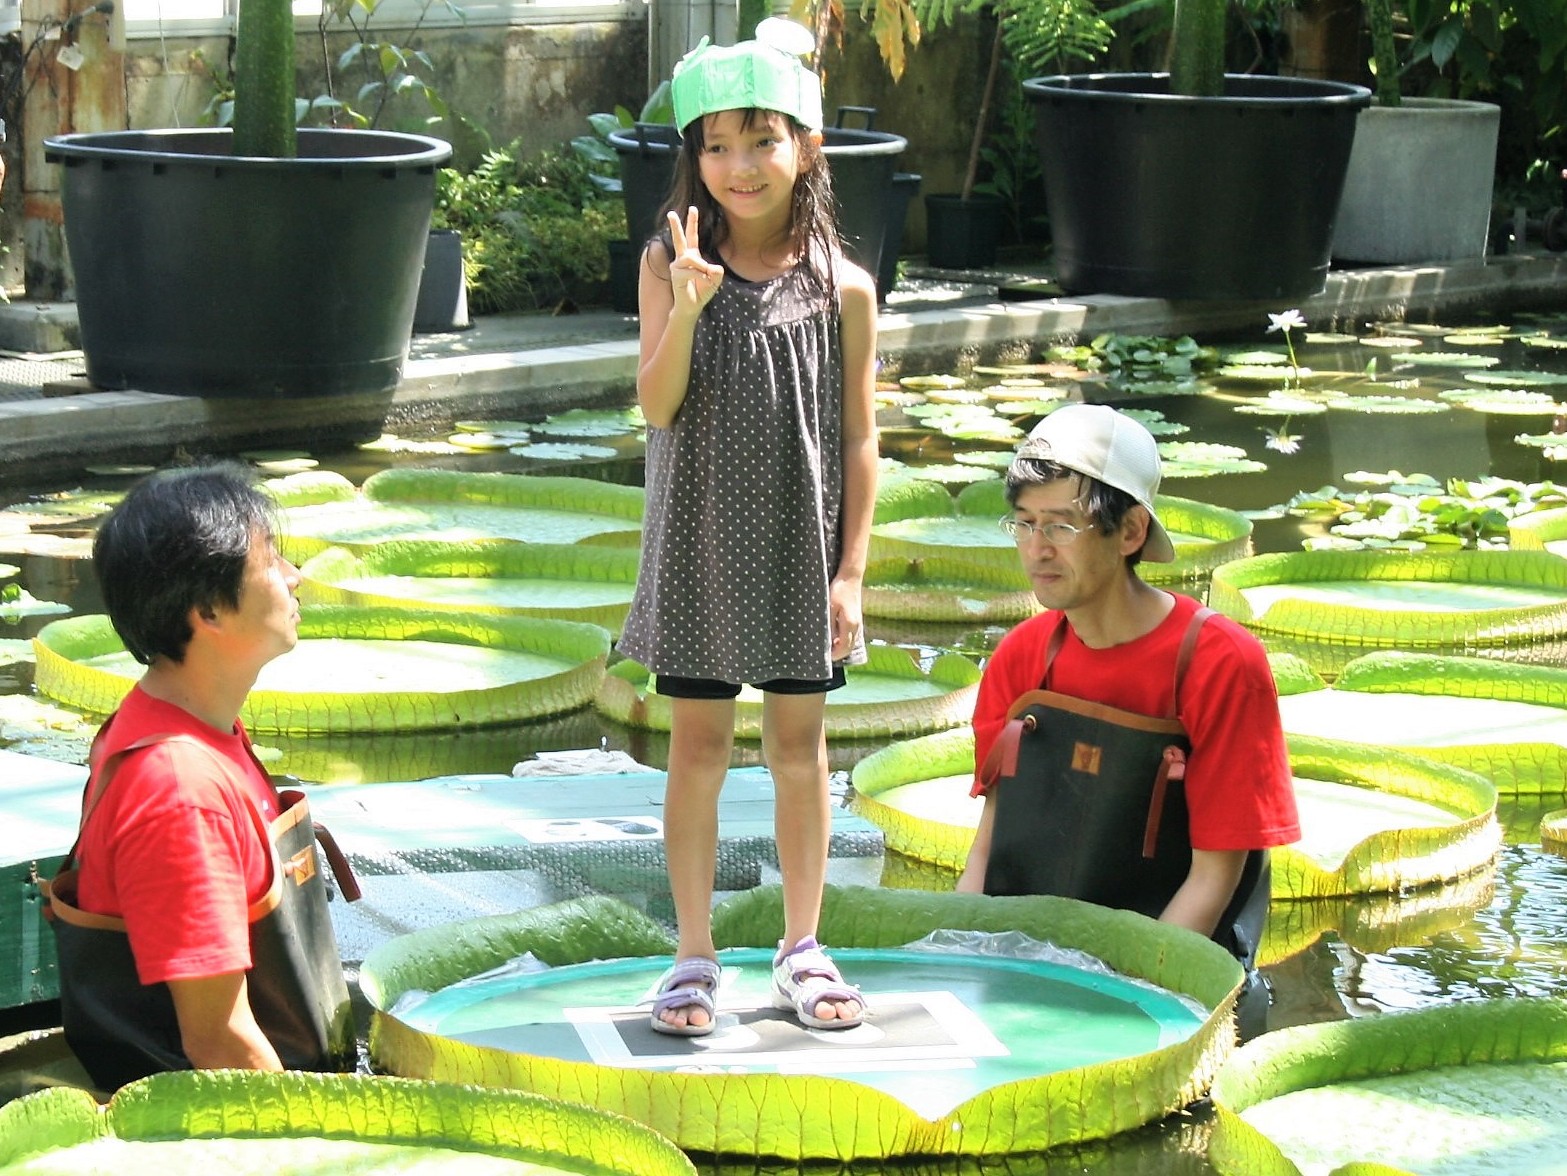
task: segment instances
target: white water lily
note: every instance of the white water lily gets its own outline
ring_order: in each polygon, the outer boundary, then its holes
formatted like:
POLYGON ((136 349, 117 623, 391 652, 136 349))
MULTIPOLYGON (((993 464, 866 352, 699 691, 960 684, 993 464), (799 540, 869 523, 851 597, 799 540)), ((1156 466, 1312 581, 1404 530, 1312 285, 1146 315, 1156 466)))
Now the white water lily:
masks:
POLYGON ((1273 333, 1277 331, 1283 331, 1287 338, 1290 331, 1296 328, 1305 328, 1308 324, 1298 309, 1291 309, 1279 314, 1268 314, 1270 323, 1266 333, 1273 333))
POLYGON ((1302 439, 1302 435, 1290 434, 1286 431, 1288 421, 1285 425, 1275 429, 1264 428, 1265 440, 1265 448, 1287 455, 1298 453, 1302 439))
MULTIPOLYGON (((1297 328, 1304 328, 1308 325, 1298 309, 1291 309, 1279 314, 1268 313, 1269 323, 1267 333, 1281 331, 1284 335, 1293 384, 1298 386, 1300 371, 1296 356, 1291 331, 1297 328)), ((1283 450, 1283 452, 1293 452, 1293 450, 1283 450)))

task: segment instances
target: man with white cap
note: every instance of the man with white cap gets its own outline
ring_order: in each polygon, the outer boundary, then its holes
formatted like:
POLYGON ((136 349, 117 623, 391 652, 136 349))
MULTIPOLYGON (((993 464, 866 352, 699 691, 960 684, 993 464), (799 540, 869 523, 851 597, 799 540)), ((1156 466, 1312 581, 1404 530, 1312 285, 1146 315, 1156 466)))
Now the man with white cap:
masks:
POLYGON ((973 794, 985 796, 983 816, 957 889, 992 894, 1055 894, 1143 913, 1214 938, 1246 965, 1255 997, 1242 1003, 1242 1032, 1261 1030, 1267 992, 1251 968, 1268 901, 1267 849, 1298 839, 1298 820, 1273 680, 1262 645, 1242 627, 1188 597, 1152 588, 1136 573, 1139 561, 1171 562, 1175 550, 1153 507, 1162 470, 1155 440, 1140 423, 1106 406, 1075 404, 1049 414, 1027 437, 1006 474, 1006 496, 1012 511, 1000 524, 1015 537, 1022 565, 1045 611, 1019 625, 1001 641, 985 669, 974 717, 977 771, 973 794))

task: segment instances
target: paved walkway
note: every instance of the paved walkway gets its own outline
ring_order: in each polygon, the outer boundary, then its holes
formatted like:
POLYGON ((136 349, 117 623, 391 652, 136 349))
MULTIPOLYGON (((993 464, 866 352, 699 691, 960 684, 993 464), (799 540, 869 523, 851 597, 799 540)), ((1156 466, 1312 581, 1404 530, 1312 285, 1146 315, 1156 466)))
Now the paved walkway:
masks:
MULTIPOLYGON (((76 346, 74 306, 15 303, 0 307, 0 400, 0 483, 32 483, 77 477, 83 464, 113 461, 162 462, 180 447, 209 454, 254 447, 332 448, 381 431, 443 425, 463 417, 537 418, 568 407, 625 404, 633 393, 637 350, 636 317, 600 309, 569 315, 486 316, 468 331, 416 336, 401 384, 387 395, 295 400, 208 400, 131 391, 101 392, 86 383, 76 346)), ((1003 300, 1008 284, 1038 276, 1025 272, 965 274, 916 268, 889 298, 878 327, 884 374, 960 370, 969 363, 1029 360, 1043 344, 1110 331, 1164 335, 1256 332, 1287 305, 1256 302, 1172 302, 1105 295, 1003 300)), ((1347 328, 1373 318, 1402 315, 1416 321, 1528 305, 1567 305, 1567 255, 1541 252, 1444 265, 1339 271, 1331 274, 1325 291, 1298 307, 1315 330, 1347 328)))

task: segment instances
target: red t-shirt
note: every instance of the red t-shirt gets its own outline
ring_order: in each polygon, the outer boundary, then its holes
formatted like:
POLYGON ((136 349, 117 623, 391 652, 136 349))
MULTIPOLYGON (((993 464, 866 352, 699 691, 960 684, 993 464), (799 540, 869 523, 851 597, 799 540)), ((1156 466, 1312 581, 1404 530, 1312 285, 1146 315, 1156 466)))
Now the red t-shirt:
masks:
MULTIPOLYGON (((1183 682, 1178 717, 1191 741, 1184 780, 1193 848, 1208 851, 1264 849, 1293 842, 1300 836, 1291 772, 1280 721, 1275 686, 1262 644, 1239 624, 1217 614, 1205 622, 1183 682)), ((1156 718, 1169 714, 1177 651, 1199 601, 1177 594, 1172 612, 1150 634, 1107 649, 1089 649, 1068 626, 1065 641, 1052 666, 1051 688, 1058 693, 1156 718)), ((1019 624, 1000 643, 984 669, 974 715, 975 763, 982 766, 1017 697, 1041 686, 1046 645, 1062 614, 1049 610, 1019 624)), ((984 792, 976 777, 972 795, 984 792)))
POLYGON ((151 734, 178 734, 194 737, 217 754, 176 741, 136 750, 121 761, 109 788, 93 812, 79 843, 78 903, 83 911, 123 917, 141 983, 200 978, 247 970, 250 966, 248 907, 268 890, 272 875, 271 850, 257 826, 247 794, 267 822, 279 815, 275 789, 253 757, 241 723, 225 735, 182 709, 149 696, 137 686, 127 696, 99 738, 98 762, 151 734))

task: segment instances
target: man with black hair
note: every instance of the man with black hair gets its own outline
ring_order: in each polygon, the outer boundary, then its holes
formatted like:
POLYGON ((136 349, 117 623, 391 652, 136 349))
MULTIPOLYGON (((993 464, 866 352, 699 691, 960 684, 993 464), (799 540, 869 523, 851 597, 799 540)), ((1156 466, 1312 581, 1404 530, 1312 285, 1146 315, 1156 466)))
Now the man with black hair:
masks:
POLYGON ((145 672, 95 738, 78 842, 50 887, 50 914, 58 939, 65 1037, 96 1083, 107 1089, 159 1070, 192 1068, 349 1069, 355 1061, 352 1022, 307 807, 300 793, 279 793, 252 751, 238 714, 263 665, 295 647, 298 626, 297 569, 275 549, 271 504, 237 465, 166 470, 139 482, 101 524, 92 557, 110 620, 145 672))
POLYGON ((1268 994, 1252 967, 1269 900, 1268 849, 1298 839, 1298 819, 1275 689, 1263 647, 1245 628, 1185 597, 1150 587, 1136 572, 1140 560, 1172 562, 1175 550, 1153 507, 1162 471, 1156 443, 1144 426, 1107 406, 1076 404, 1051 412, 1029 435, 1006 473, 1006 495, 1013 512, 1000 523, 1016 540, 1022 565, 1044 610, 1004 637, 985 668, 973 720, 977 770, 973 794, 985 796, 983 815, 957 889, 992 894, 1053 894, 1135 911, 1211 936, 1247 967, 1249 998, 1242 1001, 1241 1031, 1248 1036, 1264 1028, 1268 994))

